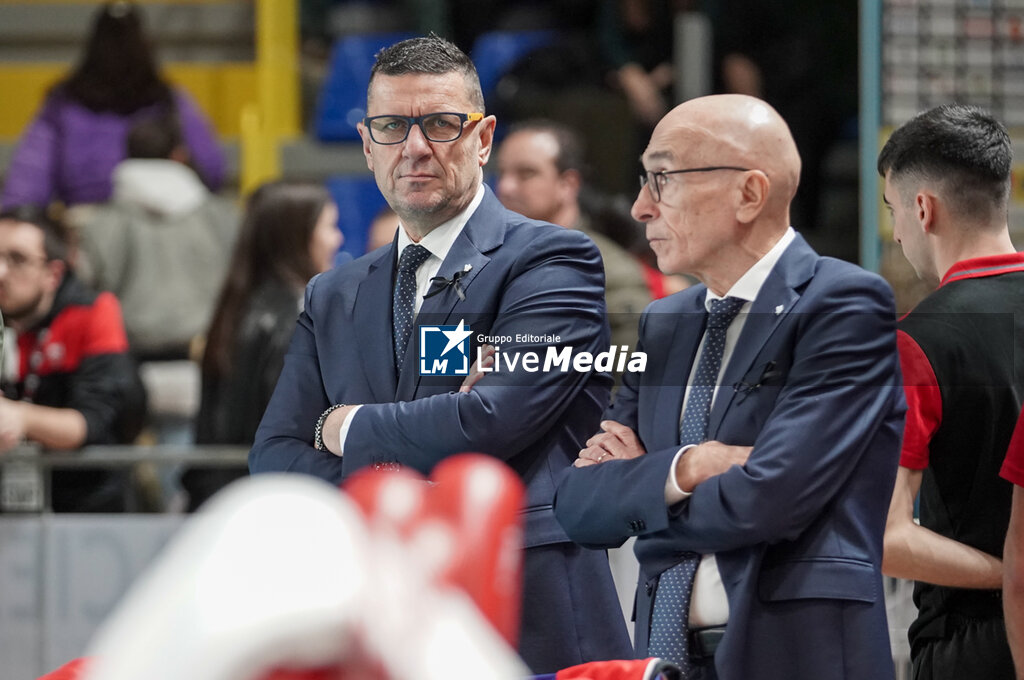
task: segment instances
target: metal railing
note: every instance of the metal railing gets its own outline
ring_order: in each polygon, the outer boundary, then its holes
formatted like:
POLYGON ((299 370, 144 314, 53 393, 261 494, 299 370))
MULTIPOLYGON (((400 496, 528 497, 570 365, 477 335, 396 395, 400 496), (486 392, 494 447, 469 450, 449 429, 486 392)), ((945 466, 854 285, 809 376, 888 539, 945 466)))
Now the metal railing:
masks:
MULTIPOLYGON (((248 447, 209 445, 149 445, 89 446, 73 451, 50 451, 31 444, 25 444, 0 456, 0 512, 43 513, 52 511, 51 472, 58 469, 137 469, 143 466, 174 466, 185 465, 192 467, 235 466, 243 467, 247 466, 248 447)), ((131 493, 133 489, 125 488, 125 494, 131 493)))

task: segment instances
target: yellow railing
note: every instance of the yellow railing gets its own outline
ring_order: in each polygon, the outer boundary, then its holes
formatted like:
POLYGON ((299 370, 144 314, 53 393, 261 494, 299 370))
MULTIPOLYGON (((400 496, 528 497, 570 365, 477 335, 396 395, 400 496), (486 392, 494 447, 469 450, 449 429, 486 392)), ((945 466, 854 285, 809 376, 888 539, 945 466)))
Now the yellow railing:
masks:
MULTIPOLYGON (((240 140, 239 185, 244 193, 263 181, 280 174, 279 151, 280 143, 301 133, 299 93, 297 0, 255 0, 255 62, 183 62, 166 64, 163 69, 170 81, 188 91, 210 118, 218 133, 224 138, 240 140)), ((37 111, 49 88, 67 72, 69 64, 57 62, 35 63, 0 63, 0 90, 5 105, 0 108, 0 139, 16 140, 37 111)), ((160 1, 164 4, 215 4, 226 0, 136 0, 143 3, 160 1)), ((63 4, 100 4, 95 0, 57 0, 63 4)), ((22 0, 23 4, 54 4, 54 0, 22 0)))

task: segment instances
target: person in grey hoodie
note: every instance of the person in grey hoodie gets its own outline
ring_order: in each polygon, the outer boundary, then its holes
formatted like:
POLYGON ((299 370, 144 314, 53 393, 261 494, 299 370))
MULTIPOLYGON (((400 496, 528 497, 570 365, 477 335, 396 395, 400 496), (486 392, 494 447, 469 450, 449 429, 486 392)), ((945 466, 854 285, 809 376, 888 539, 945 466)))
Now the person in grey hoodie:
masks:
POLYGON ((84 278, 99 289, 114 292, 121 301, 132 354, 141 360, 188 358, 191 341, 205 332, 221 285, 225 278, 240 216, 234 203, 211 193, 189 165, 189 157, 176 116, 168 115, 142 120, 131 129, 127 141, 127 159, 115 166, 111 201, 85 213, 80 228, 80 270, 84 278))

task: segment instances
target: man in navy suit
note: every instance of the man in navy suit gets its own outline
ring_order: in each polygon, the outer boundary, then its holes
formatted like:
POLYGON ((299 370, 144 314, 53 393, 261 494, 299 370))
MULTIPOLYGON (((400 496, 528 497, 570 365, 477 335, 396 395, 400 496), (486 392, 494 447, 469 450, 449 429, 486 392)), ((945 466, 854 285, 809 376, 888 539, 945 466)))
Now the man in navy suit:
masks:
POLYGON ((880 569, 886 511, 894 483, 905 404, 900 386, 892 290, 881 278, 849 264, 817 255, 788 224, 789 206, 797 187, 801 162, 785 122, 770 106, 750 96, 726 95, 693 99, 675 108, 658 124, 642 157, 645 173, 632 215, 643 223, 662 272, 692 274, 704 283, 649 305, 640 323, 640 347, 649 354, 646 374, 627 377, 614 406, 557 489, 556 514, 571 538, 589 546, 615 546, 634 534, 641 570, 635 610, 637 654, 667 657, 690 669, 689 678, 733 680, 892 679, 893 672, 880 569))
POLYGON ((522 624, 519 651, 534 673, 550 672, 586 661, 629 656, 629 640, 604 552, 573 545, 552 515, 555 476, 570 466, 607 404, 611 376, 594 372, 495 370, 477 384, 460 376, 419 375, 437 369, 437 363, 419 361, 420 342, 432 325, 448 326, 442 354, 454 364, 464 347, 500 343, 501 354, 545 353, 547 345, 594 353, 609 350, 599 251, 585 235, 508 212, 482 183, 482 168, 490 155, 496 119, 486 115, 476 70, 467 56, 446 40, 433 37, 404 41, 381 51, 371 74, 367 116, 359 128, 368 165, 402 226, 391 244, 313 279, 278 383, 249 454, 252 472, 296 471, 338 482, 359 469, 404 466, 427 475, 441 459, 469 450, 499 457, 518 472, 527 486, 522 624))

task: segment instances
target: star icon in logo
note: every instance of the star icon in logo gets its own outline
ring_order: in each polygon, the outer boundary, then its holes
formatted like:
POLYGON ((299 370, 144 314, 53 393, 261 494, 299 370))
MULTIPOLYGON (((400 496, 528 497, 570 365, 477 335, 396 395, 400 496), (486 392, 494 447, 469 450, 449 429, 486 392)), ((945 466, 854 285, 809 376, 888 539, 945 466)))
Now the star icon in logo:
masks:
POLYGON ((464 319, 460 319, 460 322, 457 328, 453 330, 443 330, 442 332, 449 341, 439 356, 443 356, 453 349, 457 347, 467 338, 471 335, 472 331, 465 327, 464 319))

